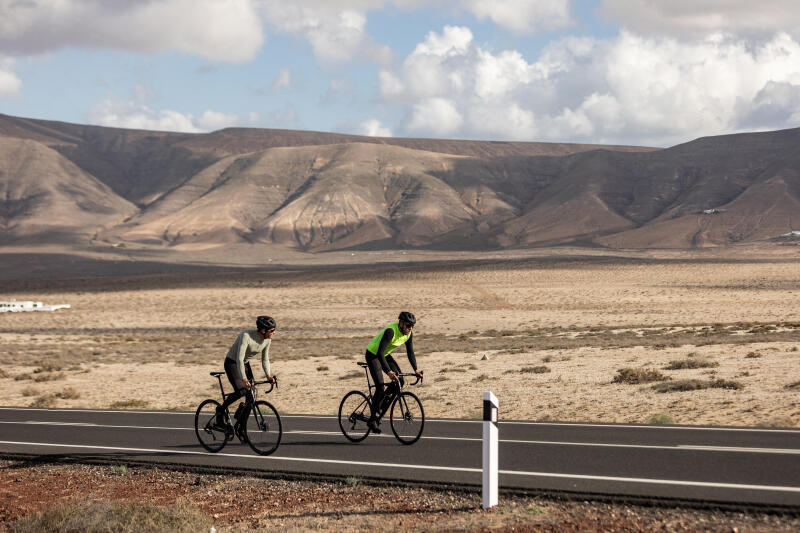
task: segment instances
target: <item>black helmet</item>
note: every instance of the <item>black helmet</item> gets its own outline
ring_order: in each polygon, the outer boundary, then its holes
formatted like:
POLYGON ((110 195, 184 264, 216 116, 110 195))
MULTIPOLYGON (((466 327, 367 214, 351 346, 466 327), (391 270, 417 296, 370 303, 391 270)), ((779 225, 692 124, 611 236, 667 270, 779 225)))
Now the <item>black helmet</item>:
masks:
POLYGON ((407 312, 408 311, 404 311, 399 314, 398 319, 399 320, 407 323, 413 325, 416 323, 416 319, 413 313, 407 312))
POLYGON ((258 316, 256 322, 257 329, 260 330, 264 329, 268 330, 276 328, 276 321, 272 317, 268 316, 258 316))

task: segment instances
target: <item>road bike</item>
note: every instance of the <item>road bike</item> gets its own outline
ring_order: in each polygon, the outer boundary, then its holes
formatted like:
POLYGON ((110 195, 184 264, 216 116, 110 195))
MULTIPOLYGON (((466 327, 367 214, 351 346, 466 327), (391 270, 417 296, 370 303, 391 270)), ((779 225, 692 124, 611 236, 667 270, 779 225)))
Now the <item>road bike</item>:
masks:
MULTIPOLYGON (((259 455, 269 455, 278 448, 282 435, 282 426, 279 414, 273 405, 264 400, 257 400, 258 394, 257 386, 268 383, 271 387, 263 393, 267 394, 277 387, 277 378, 274 378, 274 383, 267 381, 251 381, 252 386, 246 393, 244 402, 240 403, 233 418, 237 421, 233 425, 227 407, 224 411, 225 426, 217 425, 216 414, 221 403, 214 399, 206 399, 198 407, 195 416, 195 433, 201 445, 208 451, 214 453, 219 451, 236 435, 242 444, 247 443, 259 455)), ((232 393, 225 394, 221 377, 226 372, 211 372, 210 375, 218 379, 223 401, 232 393)))
MULTIPOLYGON (((416 395, 408 391, 402 390, 401 382, 397 381, 388 385, 379 412, 378 423, 388 410, 390 417, 390 425, 393 433, 397 440, 405 445, 414 444, 420 437, 423 431, 425 418, 422 403, 416 395)), ((372 399, 375 386, 371 381, 367 363, 359 361, 358 365, 364 368, 367 380, 368 390, 367 394, 359 390, 349 391, 343 398, 340 404, 338 415, 340 429, 346 438, 353 442, 361 442, 372 432, 367 424, 372 414, 372 399)), ((409 385, 415 385, 420 381, 420 377, 413 373, 401 373, 397 376, 412 377, 417 378, 409 385)))

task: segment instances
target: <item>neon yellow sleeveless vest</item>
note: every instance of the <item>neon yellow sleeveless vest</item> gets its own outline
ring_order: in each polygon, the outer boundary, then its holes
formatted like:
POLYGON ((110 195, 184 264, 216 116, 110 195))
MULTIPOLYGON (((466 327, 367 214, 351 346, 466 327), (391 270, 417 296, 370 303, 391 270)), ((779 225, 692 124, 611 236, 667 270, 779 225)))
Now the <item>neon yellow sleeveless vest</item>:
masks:
POLYGON ((377 355, 379 348, 380 342, 386 330, 391 329, 393 333, 393 337, 386 349, 384 356, 389 355, 394 350, 405 343, 410 338, 411 334, 403 335, 399 328, 398 323, 394 323, 387 326, 377 335, 371 340, 366 349, 371 353, 377 355))

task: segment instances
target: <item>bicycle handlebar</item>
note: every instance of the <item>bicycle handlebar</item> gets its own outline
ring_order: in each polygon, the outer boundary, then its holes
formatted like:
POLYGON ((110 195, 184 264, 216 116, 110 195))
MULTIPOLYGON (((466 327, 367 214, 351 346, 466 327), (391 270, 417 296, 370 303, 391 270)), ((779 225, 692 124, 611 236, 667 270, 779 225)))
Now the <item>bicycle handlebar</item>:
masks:
MULTIPOLYGON (((404 373, 400 373, 395 375, 406 377, 412 377, 412 376, 416 378, 414 382, 412 383, 407 383, 410 385, 416 385, 423 379, 415 373, 404 373)), ((421 370, 420 374, 425 374, 421 370)))
POLYGON ((271 392, 273 389, 277 389, 278 385, 278 379, 275 375, 273 378, 274 381, 265 380, 257 381, 253 380, 252 385, 256 385, 270 384, 270 388, 267 390, 261 392, 267 393, 271 392))

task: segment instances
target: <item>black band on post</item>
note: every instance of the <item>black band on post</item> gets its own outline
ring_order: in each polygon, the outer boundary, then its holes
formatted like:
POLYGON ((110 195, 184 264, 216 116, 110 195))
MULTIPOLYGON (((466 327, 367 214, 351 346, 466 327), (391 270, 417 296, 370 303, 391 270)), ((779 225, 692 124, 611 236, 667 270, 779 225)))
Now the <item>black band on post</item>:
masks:
POLYGON ((492 422, 493 424, 497 425, 497 406, 490 401, 484 399, 483 406, 483 420, 492 422))

